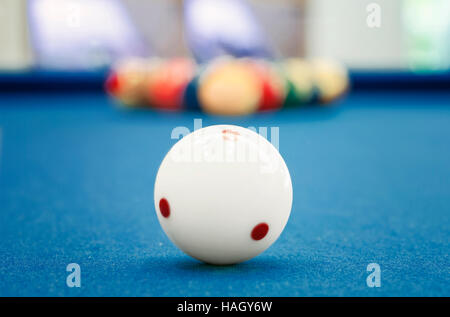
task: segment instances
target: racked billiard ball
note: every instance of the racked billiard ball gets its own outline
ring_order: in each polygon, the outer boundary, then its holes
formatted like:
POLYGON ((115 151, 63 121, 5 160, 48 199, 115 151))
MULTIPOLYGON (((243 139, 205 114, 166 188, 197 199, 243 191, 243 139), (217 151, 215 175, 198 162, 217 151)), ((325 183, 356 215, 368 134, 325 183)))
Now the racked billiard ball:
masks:
POLYGON ((252 114, 257 111, 261 97, 261 91, 260 82, 257 75, 245 60, 232 58, 221 58, 214 61, 208 65, 199 77, 198 88, 198 96, 201 107, 205 112, 216 115, 225 115, 236 116, 252 114))

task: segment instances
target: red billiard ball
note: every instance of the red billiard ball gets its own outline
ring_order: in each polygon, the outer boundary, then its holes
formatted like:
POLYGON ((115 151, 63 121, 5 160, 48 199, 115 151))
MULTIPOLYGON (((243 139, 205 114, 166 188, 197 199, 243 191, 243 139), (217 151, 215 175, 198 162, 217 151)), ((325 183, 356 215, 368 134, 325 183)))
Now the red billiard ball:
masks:
POLYGON ((259 60, 249 60, 249 64, 256 73, 260 82, 261 96, 260 103, 259 101, 258 111, 266 111, 275 110, 281 108, 285 99, 286 95, 286 82, 280 71, 271 63, 267 61, 259 60))
POLYGON ((151 106, 155 108, 167 110, 179 110, 183 108, 183 99, 186 88, 194 76, 195 70, 195 64, 191 59, 185 58, 178 58, 169 60, 162 63, 152 71, 147 80, 147 97, 151 106))

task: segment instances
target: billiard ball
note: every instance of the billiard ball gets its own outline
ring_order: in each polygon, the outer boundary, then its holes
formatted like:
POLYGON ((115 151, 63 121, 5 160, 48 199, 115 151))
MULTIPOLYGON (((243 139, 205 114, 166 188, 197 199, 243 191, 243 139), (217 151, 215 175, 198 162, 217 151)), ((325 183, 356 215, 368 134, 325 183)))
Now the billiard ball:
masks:
POLYGON ((314 58, 310 62, 314 84, 318 93, 318 101, 323 104, 328 104, 345 94, 349 87, 349 77, 348 72, 344 65, 334 60, 321 58, 314 58))
POLYGON ((148 76, 147 89, 147 97, 151 106, 155 108, 166 110, 181 110, 183 107, 183 99, 186 88, 194 76, 195 66, 194 62, 188 58, 173 58, 162 63, 148 76))
POLYGON ((183 101, 183 105, 185 109, 190 110, 197 110, 201 109, 200 103, 197 92, 198 92, 198 80, 199 80, 197 75, 195 75, 188 84, 184 92, 183 101))
POLYGON ((248 63, 256 73, 260 82, 261 96, 257 111, 267 111, 276 110, 282 107, 286 96, 286 81, 279 70, 274 64, 264 60, 258 59, 249 59, 248 63))
POLYGON ((201 261, 212 264, 223 265, 238 263, 251 259, 265 250, 279 237, 287 222, 290 214, 293 196, 291 179, 287 166, 276 148, 266 139, 250 129, 231 125, 214 125, 194 131, 181 139, 172 147, 163 160, 157 173, 154 189, 154 198, 157 217, 164 231, 172 242, 188 255, 201 261))
POLYGON ((239 59, 229 58, 222 58, 216 60, 209 65, 199 79, 198 95, 202 109, 207 113, 219 115, 245 115, 253 113, 257 110, 261 96, 260 83, 256 74, 247 63, 239 59))
POLYGON ((313 76, 311 67, 309 63, 305 60, 298 58, 290 58, 281 62, 281 67, 285 75, 288 82, 288 90, 285 102, 285 107, 293 107, 303 105, 308 103, 312 100, 314 93, 313 76))
POLYGON ((186 110, 197 111, 201 110, 201 105, 198 94, 199 84, 201 74, 203 74, 208 65, 197 65, 194 74, 192 78, 188 84, 184 92, 183 101, 183 106, 186 110))
POLYGON ((108 93, 119 101, 119 105, 122 105, 132 107, 142 106, 145 102, 144 91, 147 73, 147 64, 148 66, 147 59, 135 57, 136 58, 129 58, 119 61, 111 70, 105 83, 105 88, 108 93))

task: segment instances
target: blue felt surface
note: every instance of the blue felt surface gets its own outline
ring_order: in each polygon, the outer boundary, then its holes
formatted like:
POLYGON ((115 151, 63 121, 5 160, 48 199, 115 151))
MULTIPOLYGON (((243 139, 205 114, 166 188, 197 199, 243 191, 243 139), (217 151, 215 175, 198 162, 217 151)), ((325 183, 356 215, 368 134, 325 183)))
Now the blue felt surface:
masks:
POLYGON ((0 94, 0 295, 5 296, 251 296, 415 296, 450 295, 449 231, 450 227, 450 93, 440 92, 424 94, 375 92, 352 94, 335 109, 290 110, 238 119, 206 117, 198 113, 170 114, 118 111, 102 94, 0 94), (178 125, 193 128, 193 118, 204 118, 203 124, 232 123, 244 126, 280 126, 280 150, 291 172, 294 189, 294 202, 290 220, 280 239, 267 251, 249 262, 229 267, 215 267, 202 264, 186 256, 172 245, 160 229, 153 207, 153 183, 159 163, 174 141, 170 139, 170 131, 178 125), (80 263, 82 272, 82 288, 66 287, 66 265, 72 262, 80 263), (369 289, 366 284, 366 265, 374 261, 381 265, 382 287, 369 289))

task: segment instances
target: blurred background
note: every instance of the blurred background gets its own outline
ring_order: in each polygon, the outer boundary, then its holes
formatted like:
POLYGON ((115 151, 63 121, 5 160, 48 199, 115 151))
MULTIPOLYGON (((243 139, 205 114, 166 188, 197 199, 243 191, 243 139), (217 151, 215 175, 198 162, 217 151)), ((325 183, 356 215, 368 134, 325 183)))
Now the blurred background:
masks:
POLYGON ((250 0, 246 1, 146 0, 0 0, 0 69, 4 72, 34 70, 80 71, 105 69, 119 58, 130 56, 159 56, 163 57, 192 56, 200 62, 206 61, 212 56, 225 52, 234 55, 257 55, 274 57, 300 57, 323 56, 339 59, 351 70, 404 70, 418 72, 447 71, 450 64, 450 0, 403 0, 391 1, 345 0, 341 1, 319 0, 250 0), (212 39, 220 38, 220 43, 216 42, 211 46, 212 39))
POLYGON ((0 0, 0 296, 401 296, 450 296, 450 247, 450 0, 0 0), (234 124, 257 129, 278 146, 292 176, 294 201, 290 220, 277 246, 254 262, 226 270, 192 264, 168 242, 154 214, 153 187, 158 167, 169 149, 185 131, 215 124, 234 124), (81 288, 66 288, 66 265, 80 262, 84 276, 81 288), (381 264, 383 280, 381 289, 366 286, 366 265, 375 262, 381 264), (156 110, 202 110, 170 113, 156 110))

